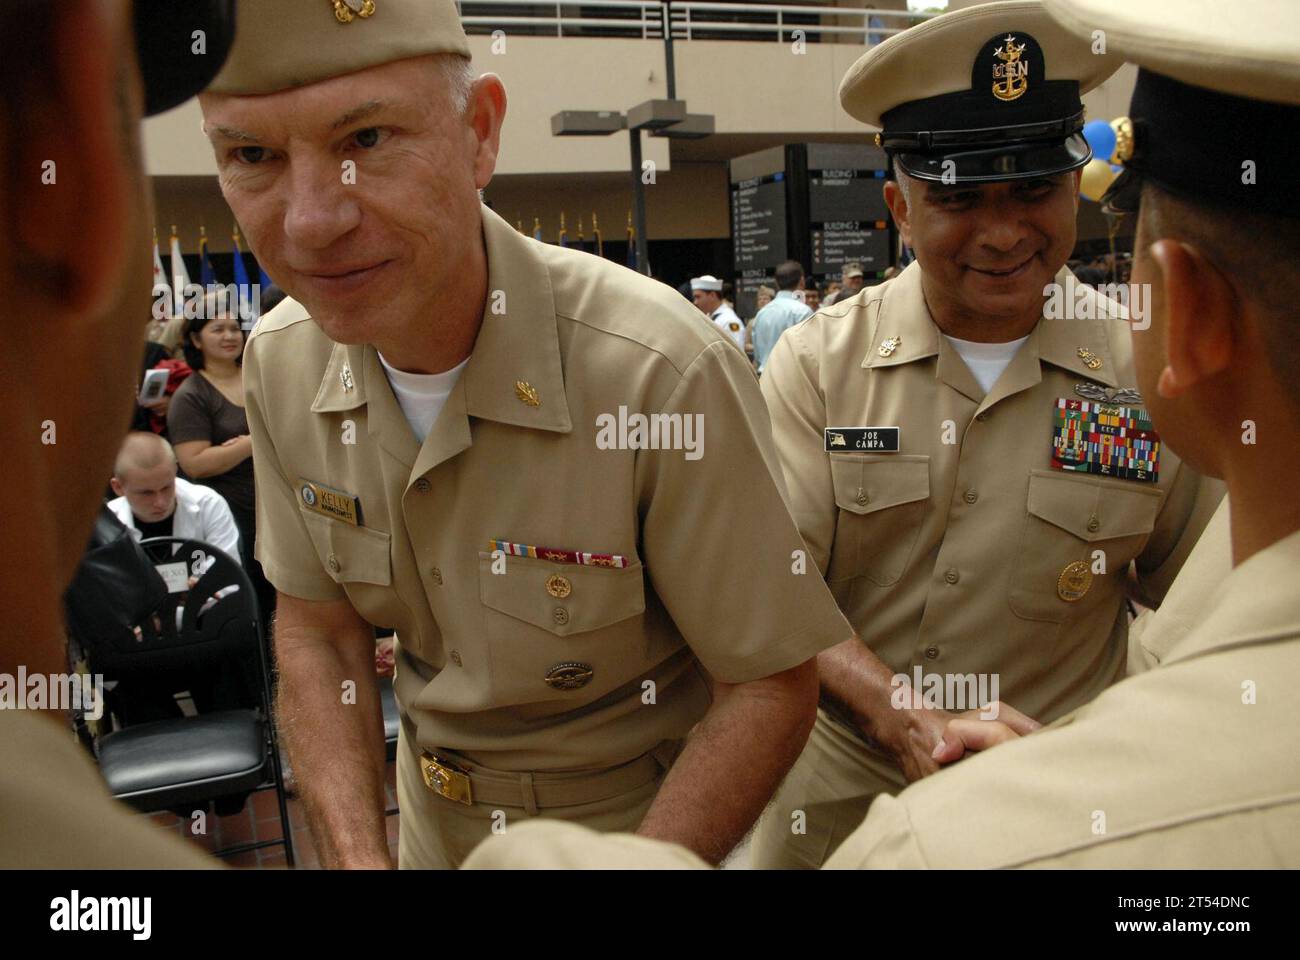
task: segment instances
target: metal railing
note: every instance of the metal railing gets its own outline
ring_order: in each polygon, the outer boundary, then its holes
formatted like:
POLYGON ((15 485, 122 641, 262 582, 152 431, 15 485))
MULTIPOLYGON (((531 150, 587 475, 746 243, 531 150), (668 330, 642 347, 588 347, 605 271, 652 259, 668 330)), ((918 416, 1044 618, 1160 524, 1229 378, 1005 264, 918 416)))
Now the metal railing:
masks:
POLYGON ((816 43, 835 38, 866 44, 876 43, 932 16, 910 11, 808 5, 645 0, 586 0, 580 3, 534 2, 527 0, 459 0, 463 24, 469 34, 490 34, 497 30, 561 37, 620 36, 662 40, 666 13, 674 40, 716 39, 784 42, 796 38, 794 31, 802 31, 803 39, 816 43))

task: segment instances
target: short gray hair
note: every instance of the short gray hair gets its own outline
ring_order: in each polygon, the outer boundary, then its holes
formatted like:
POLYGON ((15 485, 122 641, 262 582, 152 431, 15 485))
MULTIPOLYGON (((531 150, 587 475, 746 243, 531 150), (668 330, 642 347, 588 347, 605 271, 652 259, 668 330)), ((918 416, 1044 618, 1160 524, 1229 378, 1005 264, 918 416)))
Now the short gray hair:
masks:
POLYGON ((906 203, 910 204, 910 191, 909 176, 903 171, 897 158, 895 157, 892 162, 893 179, 897 183, 906 203))
POLYGON ((436 64, 447 84, 449 99, 455 113, 459 116, 463 116, 467 109, 470 92, 475 79, 471 59, 454 53, 435 55, 436 64))

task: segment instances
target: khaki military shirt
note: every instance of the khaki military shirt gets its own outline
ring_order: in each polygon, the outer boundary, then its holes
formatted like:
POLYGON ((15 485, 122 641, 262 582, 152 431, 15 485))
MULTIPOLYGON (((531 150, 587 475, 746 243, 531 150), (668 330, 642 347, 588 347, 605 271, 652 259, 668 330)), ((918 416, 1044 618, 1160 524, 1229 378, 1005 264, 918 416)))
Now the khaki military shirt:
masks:
POLYGON ((707 673, 728 684, 750 681, 794 667, 851 633, 813 567, 795 572, 803 543, 788 511, 768 417, 750 364, 675 291, 616 264, 526 238, 485 207, 482 221, 489 268, 487 303, 473 353, 423 444, 417 442, 393 395, 373 347, 330 342, 298 303, 286 302, 261 321, 247 345, 245 366, 247 409, 257 469, 257 556, 278 591, 312 601, 347 600, 365 620, 396 629, 402 649, 395 689, 425 748, 456 750, 482 766, 502 770, 587 770, 622 763, 686 734, 710 704, 707 673), (355 497, 357 524, 322 510, 348 513, 355 497), (664 415, 639 430, 639 415, 664 415))
POLYGON ((1158 665, 1173 647, 1200 625, 1217 604, 1219 593, 1232 569, 1232 552, 1228 500, 1226 496, 1219 504, 1158 609, 1146 609, 1130 624, 1128 674, 1135 675, 1158 665))
MULTIPOLYGON (((880 795, 861 826, 832 854, 826 868, 1150 867, 1155 868, 1300 868, 1300 728, 1295 725, 1292 692, 1300 682, 1300 597, 1294 572, 1300 568, 1300 532, 1247 560, 1224 581, 1219 603, 1209 612, 1199 596, 1171 589, 1167 604, 1183 600, 1204 616, 1198 628, 1181 636, 1155 668, 1111 687, 1093 702, 1032 735, 970 757, 891 796, 880 795)), ((598 835, 571 825, 535 822, 483 842, 465 863, 466 868, 578 867, 606 869, 616 867, 705 868, 704 864, 683 847, 619 835, 598 835)))
POLYGON ((1295 722, 1293 693, 1300 681, 1300 600, 1295 573, 1300 567, 1300 534, 1294 534, 1247 560, 1230 574, 1215 610, 1155 668, 1121 683, 1052 727, 965 760, 892 796, 878 798, 861 827, 830 857, 827 867, 1013 867, 1300 868, 1300 727, 1295 722))
POLYGON ((909 675, 999 675, 998 697, 1041 721, 1049 721, 1090 700, 1125 673, 1128 613, 1124 602, 1133 564, 1137 591, 1157 603, 1201 530, 1192 521, 1199 496, 1220 497, 1221 485, 1209 487, 1165 447, 1159 451, 1158 483, 1052 469, 1053 439, 1058 400, 1082 400, 1079 390, 1135 388, 1129 325, 1120 318, 1041 320, 987 395, 931 318, 922 295, 921 266, 913 263, 898 277, 836 304, 785 332, 771 354, 762 381, 796 521, 840 606, 866 643, 892 670, 909 675), (865 452, 825 445, 824 427, 899 427, 899 452, 865 452), (1071 564, 1086 564, 1087 578, 1066 583, 1071 564))

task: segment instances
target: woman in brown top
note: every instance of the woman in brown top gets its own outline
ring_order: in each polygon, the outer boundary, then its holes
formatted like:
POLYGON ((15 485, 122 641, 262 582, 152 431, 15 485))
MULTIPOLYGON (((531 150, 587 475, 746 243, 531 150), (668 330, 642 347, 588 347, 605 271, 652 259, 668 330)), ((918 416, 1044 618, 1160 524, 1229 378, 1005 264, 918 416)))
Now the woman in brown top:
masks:
POLYGON ((212 488, 226 499, 240 533, 242 558, 261 599, 264 619, 269 615, 274 595, 253 558, 255 527, 254 472, 251 443, 243 402, 242 359, 245 336, 234 310, 222 309, 211 295, 204 300, 203 315, 186 321, 183 342, 186 361, 195 372, 174 393, 167 415, 168 432, 181 469, 192 480, 212 488))

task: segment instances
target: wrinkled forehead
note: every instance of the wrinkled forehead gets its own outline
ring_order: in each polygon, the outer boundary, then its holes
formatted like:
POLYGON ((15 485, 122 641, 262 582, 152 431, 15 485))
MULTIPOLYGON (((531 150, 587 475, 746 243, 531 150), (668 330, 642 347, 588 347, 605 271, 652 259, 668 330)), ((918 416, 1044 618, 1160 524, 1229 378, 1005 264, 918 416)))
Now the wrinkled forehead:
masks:
POLYGON ((210 139, 247 140, 280 134, 323 136, 337 134, 365 121, 431 119, 441 112, 452 114, 446 73, 439 69, 433 55, 388 63, 269 94, 257 95, 238 95, 207 92, 199 96, 204 132, 210 139))

